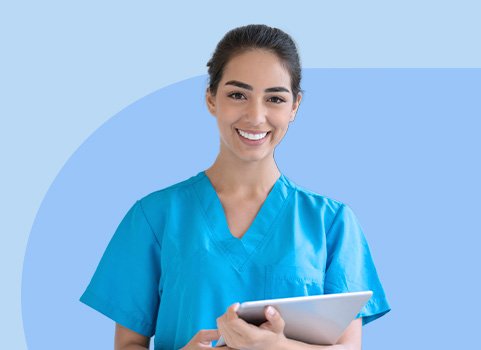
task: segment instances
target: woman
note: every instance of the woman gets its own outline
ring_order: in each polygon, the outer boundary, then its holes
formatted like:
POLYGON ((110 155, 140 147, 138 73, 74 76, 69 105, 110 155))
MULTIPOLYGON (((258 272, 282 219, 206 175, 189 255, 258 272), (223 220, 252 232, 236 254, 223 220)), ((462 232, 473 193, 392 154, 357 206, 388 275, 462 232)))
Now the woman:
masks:
POLYGON ((390 310, 361 228, 350 208, 345 204, 315 193, 296 185, 279 170, 274 159, 274 150, 286 134, 289 123, 294 120, 302 98, 300 86, 301 70, 296 45, 288 35, 281 30, 263 25, 250 25, 231 30, 222 39, 208 64, 210 80, 206 93, 207 108, 217 121, 220 135, 220 152, 211 167, 184 181, 152 193, 137 201, 124 217, 107 248, 89 285, 80 300, 116 321, 115 349, 147 349, 154 333, 155 349, 207 349, 221 334, 231 349, 361 349, 361 326, 372 321, 390 310), (283 335, 284 321, 274 308, 266 308, 267 322, 257 328, 238 318, 236 312, 237 302, 295 296, 359 291, 372 289, 373 295, 335 346, 316 346, 288 339, 283 335))

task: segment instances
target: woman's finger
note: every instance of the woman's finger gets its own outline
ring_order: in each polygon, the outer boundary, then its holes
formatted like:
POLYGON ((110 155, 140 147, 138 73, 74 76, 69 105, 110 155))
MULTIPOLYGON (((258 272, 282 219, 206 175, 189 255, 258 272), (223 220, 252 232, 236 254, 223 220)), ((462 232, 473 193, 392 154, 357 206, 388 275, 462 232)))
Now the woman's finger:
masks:
POLYGON ((224 338, 226 344, 234 345, 242 343, 245 336, 245 327, 255 327, 248 324, 243 320, 239 318, 236 312, 241 304, 236 303, 229 306, 226 311, 222 316, 217 319, 217 325, 220 333, 224 338))
POLYGON ((227 314, 224 314, 224 315, 218 318, 217 321, 217 325, 219 332, 223 336, 226 343, 231 343, 235 341, 241 337, 241 335, 233 326, 234 322, 232 321, 228 321, 227 318, 227 314))
POLYGON ((218 340, 220 336, 219 332, 215 328, 210 330, 201 330, 196 333, 185 347, 180 350, 195 350, 207 348, 212 346, 212 340, 218 340))
POLYGON ((210 345, 213 340, 218 340, 220 336, 220 335, 217 329, 212 329, 214 330, 201 330, 196 334, 195 339, 196 342, 201 343, 206 345, 210 345))
POLYGON ((239 303, 235 303, 231 305, 230 305, 227 310, 225 314, 227 320, 233 320, 238 318, 237 311, 239 308, 240 304, 239 303))

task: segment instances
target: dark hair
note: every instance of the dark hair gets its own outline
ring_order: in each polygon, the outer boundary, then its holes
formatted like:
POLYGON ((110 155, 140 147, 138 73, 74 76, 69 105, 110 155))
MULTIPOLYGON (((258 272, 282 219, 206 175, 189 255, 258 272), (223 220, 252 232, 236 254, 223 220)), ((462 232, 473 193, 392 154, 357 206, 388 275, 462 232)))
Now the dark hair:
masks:
POLYGON ((280 29, 261 24, 252 24, 235 28, 226 33, 218 44, 211 58, 207 64, 210 81, 209 88, 212 94, 216 96, 218 85, 222 77, 225 66, 232 57, 243 52, 254 49, 262 49, 270 51, 277 55, 289 73, 291 78, 291 88, 294 100, 295 101, 298 93, 302 91, 300 87, 301 75, 301 69, 300 60, 295 42, 289 35, 280 29))

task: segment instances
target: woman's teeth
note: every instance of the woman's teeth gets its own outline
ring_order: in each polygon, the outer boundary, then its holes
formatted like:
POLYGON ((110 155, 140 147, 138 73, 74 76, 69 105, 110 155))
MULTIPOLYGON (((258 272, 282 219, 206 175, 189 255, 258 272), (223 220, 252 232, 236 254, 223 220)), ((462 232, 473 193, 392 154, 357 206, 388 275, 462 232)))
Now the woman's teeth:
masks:
POLYGON ((245 132, 239 129, 237 129, 238 133, 242 136, 248 139, 253 140, 259 140, 265 137, 268 133, 268 132, 256 134, 253 134, 245 132))

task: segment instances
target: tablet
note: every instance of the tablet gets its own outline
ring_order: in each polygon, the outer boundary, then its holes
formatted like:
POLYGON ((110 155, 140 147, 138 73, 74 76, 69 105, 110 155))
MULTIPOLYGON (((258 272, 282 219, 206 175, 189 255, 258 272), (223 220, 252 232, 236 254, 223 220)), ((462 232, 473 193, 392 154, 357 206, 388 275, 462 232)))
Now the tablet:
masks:
MULTIPOLYGON (((275 307, 283 318, 285 322, 284 334, 288 338, 316 345, 334 345, 342 335, 347 327, 371 297, 373 293, 372 291, 363 291, 359 292, 354 292, 274 299, 267 300, 253 301, 241 303, 237 312, 238 316, 247 322, 258 326, 266 321, 264 310, 266 306, 270 305, 275 307)), ((226 345, 222 335, 217 342, 216 347, 226 345)))

